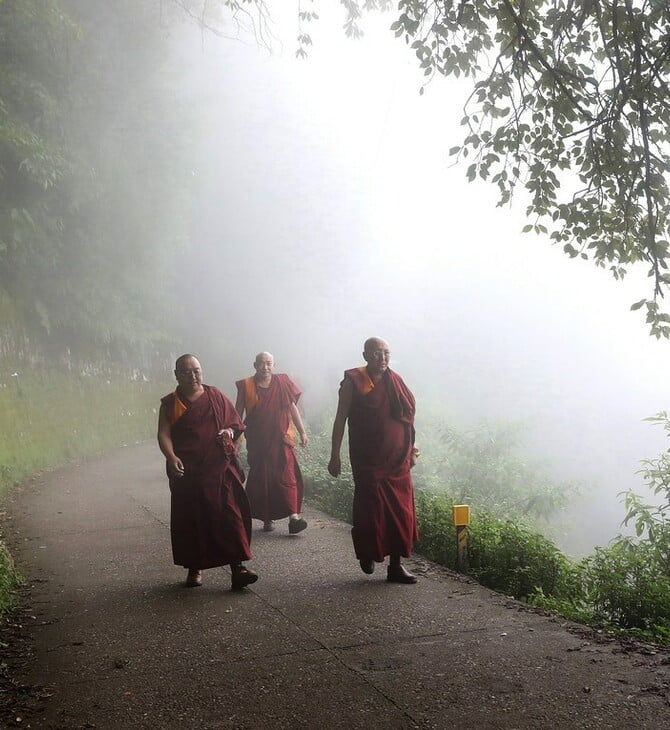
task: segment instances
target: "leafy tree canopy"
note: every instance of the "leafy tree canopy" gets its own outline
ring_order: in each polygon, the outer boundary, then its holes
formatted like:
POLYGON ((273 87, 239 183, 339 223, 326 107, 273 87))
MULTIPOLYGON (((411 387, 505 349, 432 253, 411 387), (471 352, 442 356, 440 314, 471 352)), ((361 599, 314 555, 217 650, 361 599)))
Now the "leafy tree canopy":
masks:
MULTIPOLYGON (((342 0, 345 33, 355 37, 362 35, 360 24, 365 11, 395 9, 391 30, 412 47, 428 79, 438 74, 472 79, 472 91, 465 105, 462 123, 466 131, 461 144, 450 149, 453 156, 467 161, 467 178, 489 180, 499 189, 499 205, 509 204, 516 190, 525 189, 528 198, 526 230, 547 235, 571 257, 581 257, 610 270, 616 279, 622 279, 634 264, 646 265, 651 282, 648 296, 631 306, 644 311, 654 337, 670 337, 670 316, 661 305, 670 284, 668 269, 668 233, 670 206, 667 175, 670 108, 670 4, 662 0, 510 0, 400 0, 396 5, 388 0, 342 0)), ((226 9, 237 23, 251 19, 254 28, 263 29, 273 4, 264 0, 220 0, 219 9, 226 9)), ((304 56, 311 41, 305 26, 318 18, 318 0, 297 2, 298 55, 304 56)), ((199 0, 187 3, 193 16, 207 5, 199 0)), ((174 0, 185 7, 188 0, 174 0)))

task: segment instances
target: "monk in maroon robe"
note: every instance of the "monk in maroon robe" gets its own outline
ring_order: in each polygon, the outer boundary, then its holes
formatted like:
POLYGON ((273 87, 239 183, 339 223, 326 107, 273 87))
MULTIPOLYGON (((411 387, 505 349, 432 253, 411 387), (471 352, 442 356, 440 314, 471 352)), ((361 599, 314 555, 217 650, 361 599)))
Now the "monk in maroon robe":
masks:
POLYGON ((171 535, 174 563, 188 568, 187 587, 196 587, 202 584, 202 569, 231 565, 232 589, 241 589, 257 580, 257 574, 241 564, 250 558, 251 522, 249 506, 243 484, 243 476, 236 454, 236 442, 245 427, 229 399, 216 388, 202 383, 202 372, 199 361, 193 355, 183 355, 176 361, 175 372, 178 388, 161 399, 158 427, 158 443, 165 457, 171 495, 171 535))
POLYGON ((296 404, 302 392, 287 374, 274 374, 274 358, 269 352, 262 352, 257 355, 254 363, 255 375, 236 382, 237 392, 236 409, 241 418, 245 415, 247 454, 249 470, 246 486, 252 517, 263 521, 265 531, 273 531, 275 520, 289 517, 288 528, 290 534, 297 534, 307 527, 307 521, 300 516, 304 490, 304 485, 295 450, 297 438, 296 428, 303 448, 308 445, 308 437, 296 404))
POLYGON ((390 556, 386 580, 397 583, 415 583, 417 578, 401 565, 401 557, 409 557, 418 534, 411 469, 419 453, 414 442, 415 399, 402 378, 388 367, 390 356, 389 345, 380 338, 370 338, 365 342, 363 355, 368 365, 346 371, 340 387, 337 413, 333 427, 331 456, 328 469, 332 476, 339 476, 341 469, 340 452, 345 425, 348 420, 350 458, 354 481, 353 521, 352 536, 355 552, 362 570, 368 574, 373 573, 375 562, 383 562, 386 555, 390 556))

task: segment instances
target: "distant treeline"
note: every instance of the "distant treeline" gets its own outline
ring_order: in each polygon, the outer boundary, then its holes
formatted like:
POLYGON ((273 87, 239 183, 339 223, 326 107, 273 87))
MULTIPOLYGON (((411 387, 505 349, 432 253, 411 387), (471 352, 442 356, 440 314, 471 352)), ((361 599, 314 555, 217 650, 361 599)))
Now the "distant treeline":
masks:
POLYGON ((117 364, 144 370, 172 358, 166 343, 173 340, 172 328, 180 312, 171 295, 177 255, 185 246, 190 199, 187 116, 166 77, 169 57, 169 20, 159 3, 142 0, 93 1, 89 0, 3 0, 0 4, 0 323, 0 359, 7 361, 55 360, 69 367, 110 367, 117 364))

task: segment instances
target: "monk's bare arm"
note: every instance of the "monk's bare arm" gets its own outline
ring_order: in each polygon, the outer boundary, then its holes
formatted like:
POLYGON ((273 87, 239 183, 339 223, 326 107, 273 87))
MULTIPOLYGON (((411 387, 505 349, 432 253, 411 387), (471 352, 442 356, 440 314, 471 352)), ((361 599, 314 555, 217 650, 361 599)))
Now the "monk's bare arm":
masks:
POLYGON ((346 421, 348 417, 351 406, 353 395, 353 385, 347 377, 343 382, 340 388, 337 411, 333 426, 331 445, 331 456, 328 466, 328 470, 331 475, 335 477, 339 476, 341 469, 340 451, 343 438, 346 421))
POLYGON ((171 434, 171 428, 168 419, 165 405, 161 404, 159 412, 157 439, 161 451, 164 455, 166 459, 168 467, 168 473, 172 476, 183 476, 184 470, 184 466, 180 458, 174 452, 171 434))
POLYGON ((296 403, 291 403, 290 408, 290 413, 294 424, 297 429, 300 436, 301 445, 305 448, 308 444, 308 438, 300 413, 296 403))

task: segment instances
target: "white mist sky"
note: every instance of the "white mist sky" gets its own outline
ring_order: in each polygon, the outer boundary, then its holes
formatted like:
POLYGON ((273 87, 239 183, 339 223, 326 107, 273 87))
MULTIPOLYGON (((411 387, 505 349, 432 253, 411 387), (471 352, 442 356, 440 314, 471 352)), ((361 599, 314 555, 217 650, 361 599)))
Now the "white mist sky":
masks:
POLYGON ((623 512, 615 494, 630 487, 642 490, 638 463, 668 447, 661 430, 641 420, 669 407, 666 378, 669 343, 650 338, 641 314, 628 308, 650 289, 644 270, 622 284, 589 262, 571 260, 545 238, 522 233, 524 204, 520 198, 512 208, 497 209, 494 186, 465 181, 466 164, 453 166, 447 151, 465 136, 459 124, 469 84, 437 78, 419 95, 423 77, 411 52, 387 30, 392 16, 370 16, 362 41, 347 40, 341 30, 342 10, 319 8, 322 18, 308 27, 314 41, 308 60, 295 59, 296 10, 291 3, 275 29, 280 42, 269 53, 247 36, 237 41, 189 32, 178 55, 185 98, 198 117, 200 158, 192 166, 201 190, 193 227, 194 254, 185 265, 184 281, 199 307, 193 314, 202 327, 182 349, 199 353, 208 380, 233 396, 233 381, 249 374, 255 353, 273 351, 279 371, 291 373, 303 386, 306 417, 334 406, 343 369, 361 364, 362 342, 373 334, 390 340, 395 367, 418 396, 418 413, 441 413, 458 427, 484 420, 524 420, 529 425, 529 449, 549 464, 556 479, 581 479, 591 496, 583 508, 585 543, 602 544, 615 534, 623 512))

